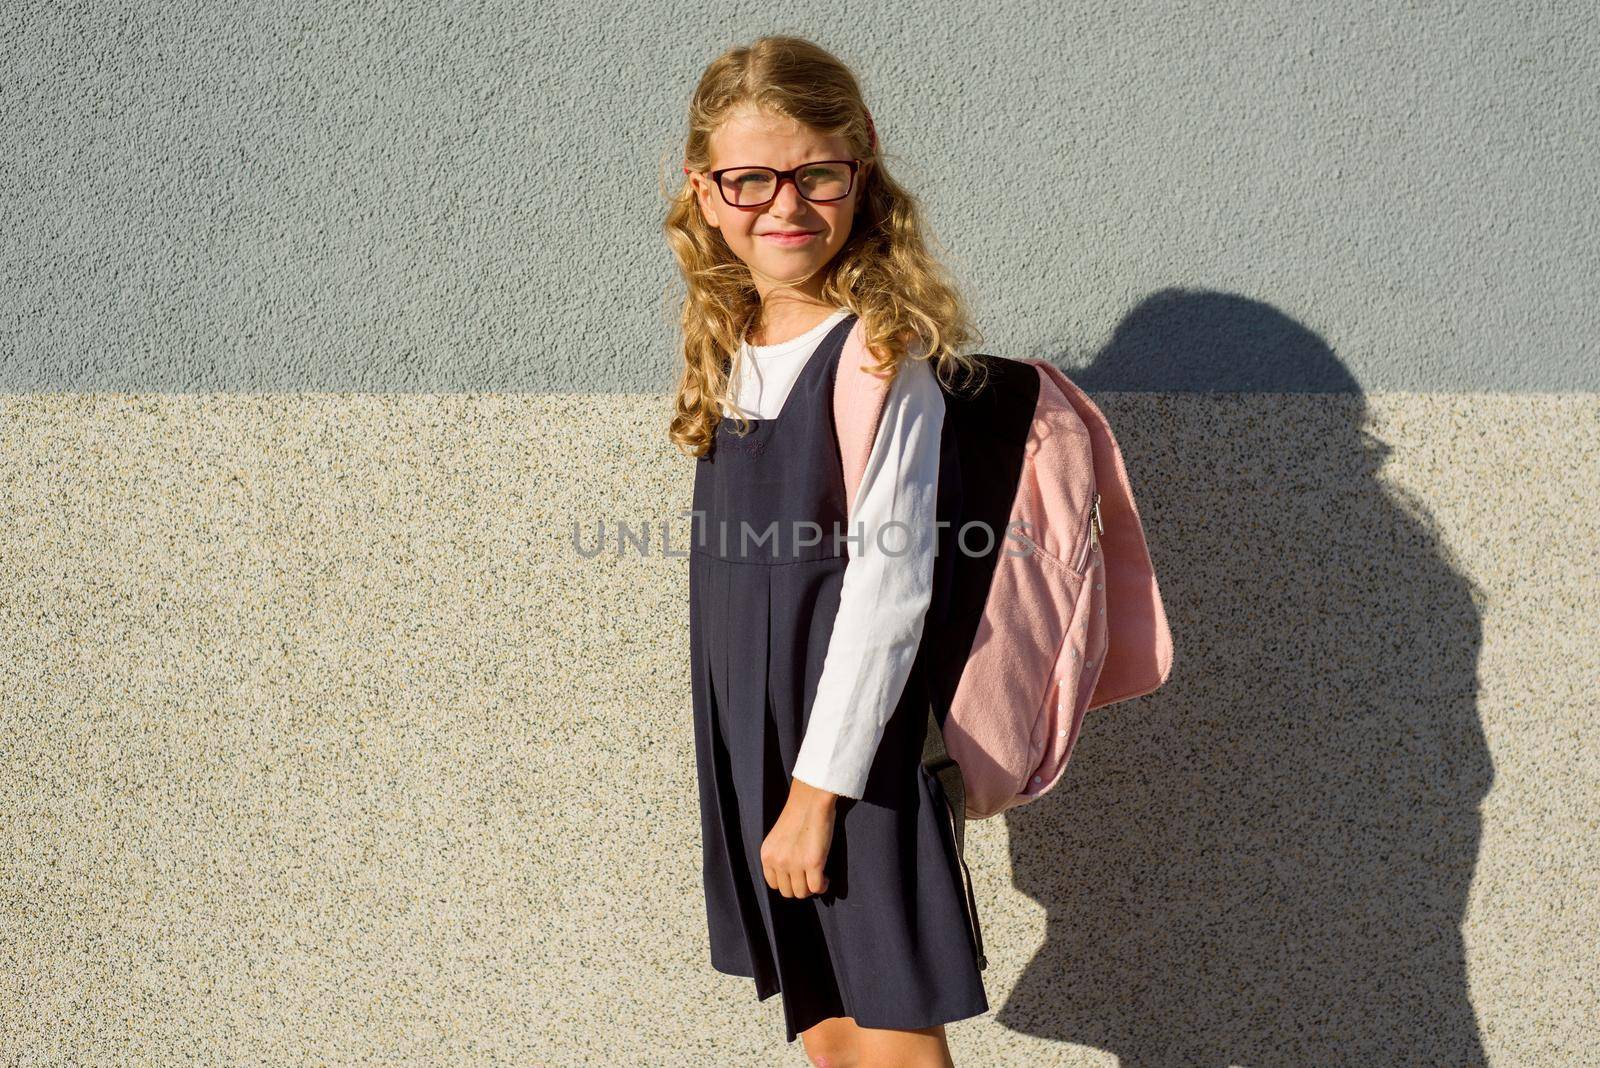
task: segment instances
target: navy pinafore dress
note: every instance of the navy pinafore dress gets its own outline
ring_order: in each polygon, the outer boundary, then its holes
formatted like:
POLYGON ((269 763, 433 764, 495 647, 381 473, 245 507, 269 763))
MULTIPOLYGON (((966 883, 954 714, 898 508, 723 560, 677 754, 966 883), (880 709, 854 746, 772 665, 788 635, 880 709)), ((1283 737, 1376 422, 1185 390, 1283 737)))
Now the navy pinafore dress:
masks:
POLYGON ((755 420, 742 438, 731 416, 721 419, 712 447, 697 461, 690 559, 690 618, 694 727, 702 824, 703 876, 713 968, 754 979, 758 1001, 781 992, 788 1041, 825 1018, 849 1015, 862 1027, 913 1029, 976 1015, 988 1011, 942 784, 921 763, 929 704, 921 652, 874 755, 862 799, 839 798, 823 893, 790 899, 766 885, 759 849, 783 808, 832 631, 848 556, 846 492, 833 420, 832 393, 839 357, 856 315, 837 323, 813 351, 776 418, 755 420))

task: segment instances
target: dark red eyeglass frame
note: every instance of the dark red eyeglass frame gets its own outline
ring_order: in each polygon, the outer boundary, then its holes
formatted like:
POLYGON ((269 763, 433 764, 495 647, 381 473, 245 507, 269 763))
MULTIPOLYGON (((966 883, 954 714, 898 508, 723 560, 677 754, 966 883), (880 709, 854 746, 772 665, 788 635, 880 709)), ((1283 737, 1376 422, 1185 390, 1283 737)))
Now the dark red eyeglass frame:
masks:
POLYGON ((774 168, 757 165, 744 165, 721 168, 708 173, 723 199, 729 206, 741 208, 758 208, 771 203, 781 190, 782 184, 786 179, 793 183, 799 196, 811 203, 832 203, 848 197, 854 188, 854 183, 863 161, 858 159, 831 159, 809 161, 789 170, 780 171, 774 168), (850 185, 844 193, 837 197, 814 199, 807 196, 799 188, 796 178, 798 171, 824 163, 841 163, 850 165, 850 185), (765 170, 775 175, 775 184, 772 196, 762 202, 737 204, 728 199, 728 192, 721 184, 721 175, 733 170, 757 170, 765 170))

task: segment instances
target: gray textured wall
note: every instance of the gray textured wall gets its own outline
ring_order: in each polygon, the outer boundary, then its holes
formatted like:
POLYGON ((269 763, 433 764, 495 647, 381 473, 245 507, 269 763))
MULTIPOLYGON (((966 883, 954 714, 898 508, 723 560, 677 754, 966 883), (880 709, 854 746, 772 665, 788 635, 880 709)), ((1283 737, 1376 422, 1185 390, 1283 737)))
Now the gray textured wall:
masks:
MULTIPOLYGON (((897 174, 923 197, 952 267, 969 286, 992 351, 1087 364, 1145 292, 1172 286, 1209 288, 1265 302, 1329 339, 1354 382, 1367 390, 1568 390, 1600 387, 1597 219, 1600 32, 1593 4, 1567 3, 1033 3, 622 4, 12 3, 0 15, 0 211, 4 303, 0 387, 10 390, 374 389, 659 392, 671 387, 673 269, 658 232, 661 175, 675 175, 688 91, 723 42, 781 29, 811 35, 857 67, 897 174)), ((1338 389, 1320 369, 1261 364, 1221 349, 1109 371, 1106 389, 1338 389)))
POLYGON ((1123 443, 1178 650, 1172 679, 1154 694, 1093 713, 1062 785, 1038 803, 968 828, 993 1012, 950 1028, 961 1065, 1598 1063, 1599 679, 1600 375, 1595 363, 1598 22, 1591 4, 1152 4, 493 5, 15 4, 0 17, 0 1036, 0 1064, 794 1064, 777 1005, 708 965, 700 881, 682 559, 573 553, 573 521, 679 522, 692 467, 666 443, 676 282, 658 229, 689 88, 724 43, 780 29, 810 34, 857 67, 897 174, 918 193, 996 353, 1057 358, 1101 403, 1123 443))

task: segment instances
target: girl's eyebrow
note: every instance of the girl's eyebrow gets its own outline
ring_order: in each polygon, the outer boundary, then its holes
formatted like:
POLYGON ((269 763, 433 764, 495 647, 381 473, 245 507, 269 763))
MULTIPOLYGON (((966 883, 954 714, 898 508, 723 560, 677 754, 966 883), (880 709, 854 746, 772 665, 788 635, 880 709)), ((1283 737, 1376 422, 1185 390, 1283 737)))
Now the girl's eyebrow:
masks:
MULTIPOLYGON (((739 167, 750 167, 759 166, 777 170, 782 170, 787 168, 779 168, 775 164, 765 163, 740 163, 736 164, 713 164, 708 167, 708 171, 734 168, 739 167)), ((818 154, 809 157, 795 166, 803 166, 808 163, 823 161, 831 161, 835 159, 844 159, 849 157, 835 157, 824 154, 818 154)))

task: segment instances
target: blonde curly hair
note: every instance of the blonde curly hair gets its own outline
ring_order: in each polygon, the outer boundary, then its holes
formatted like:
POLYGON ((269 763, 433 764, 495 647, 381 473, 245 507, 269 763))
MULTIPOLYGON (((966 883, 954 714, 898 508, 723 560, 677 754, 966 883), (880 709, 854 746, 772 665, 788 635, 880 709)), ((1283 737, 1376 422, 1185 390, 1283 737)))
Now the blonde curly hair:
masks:
MULTIPOLYGON (((924 226, 917 200, 888 173, 856 77, 836 56, 803 37, 771 35, 724 52, 707 66, 690 101, 684 167, 705 173, 710 167, 710 136, 730 115, 751 107, 847 139, 860 159, 873 161, 865 171, 853 230, 844 247, 822 268, 822 298, 859 315, 877 374, 893 375, 905 359, 928 359, 947 388, 982 380, 982 362, 958 351, 978 336, 964 300, 924 241, 924 226)), ((732 408, 728 382, 732 357, 761 313, 761 300, 749 270, 702 215, 686 174, 670 205, 662 227, 687 288, 681 310, 683 365, 669 435, 680 450, 698 458, 709 448, 726 402, 732 408)), ((749 426, 740 415, 740 432, 749 426)))

